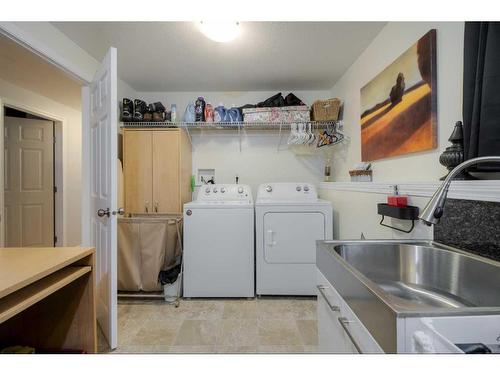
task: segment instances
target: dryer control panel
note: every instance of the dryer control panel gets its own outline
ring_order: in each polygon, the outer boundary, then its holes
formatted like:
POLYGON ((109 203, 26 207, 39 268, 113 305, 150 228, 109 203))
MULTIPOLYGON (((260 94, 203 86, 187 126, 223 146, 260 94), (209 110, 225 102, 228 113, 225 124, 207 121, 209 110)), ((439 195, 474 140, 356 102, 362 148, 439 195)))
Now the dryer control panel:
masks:
POLYGON ((303 202, 314 202, 318 200, 318 197, 316 188, 313 184, 307 183, 266 183, 259 186, 257 196, 257 200, 263 200, 303 202))
POLYGON ((253 199, 250 186, 241 184, 209 184, 205 185, 202 185, 199 189, 196 201, 200 202, 236 202, 253 203, 253 199))

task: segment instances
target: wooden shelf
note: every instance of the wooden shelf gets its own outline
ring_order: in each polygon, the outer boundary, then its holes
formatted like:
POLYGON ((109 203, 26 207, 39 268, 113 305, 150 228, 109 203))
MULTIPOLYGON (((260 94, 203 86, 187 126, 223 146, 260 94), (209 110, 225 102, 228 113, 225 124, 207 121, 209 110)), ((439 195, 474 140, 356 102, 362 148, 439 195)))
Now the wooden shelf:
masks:
POLYGON ((86 247, 60 247, 56 248, 0 248, 0 348, 18 345, 33 347, 36 351, 61 352, 75 352, 96 353, 97 343, 94 268, 95 264, 95 249, 86 247))
POLYGON ((63 247, 55 248, 0 248, 0 299, 31 284, 45 277, 90 255, 94 252, 93 248, 63 247))
POLYGON ((87 273, 91 272, 91 266, 85 266, 79 267, 71 266, 60 270, 5 297, 0 300, 0 323, 4 322, 30 307, 45 298, 69 284, 87 273))

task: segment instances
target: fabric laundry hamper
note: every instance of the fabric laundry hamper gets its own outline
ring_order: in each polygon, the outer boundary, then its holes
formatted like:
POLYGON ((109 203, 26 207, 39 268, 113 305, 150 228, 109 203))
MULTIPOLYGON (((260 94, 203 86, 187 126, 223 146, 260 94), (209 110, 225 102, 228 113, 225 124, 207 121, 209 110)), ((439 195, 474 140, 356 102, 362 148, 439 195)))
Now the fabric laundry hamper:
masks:
POLYGON ((180 262, 181 252, 180 240, 177 233, 181 234, 182 227, 181 223, 182 219, 181 215, 144 215, 128 218, 118 218, 118 281, 117 286, 119 291, 142 291, 147 292, 162 291, 163 287, 158 281, 159 271, 170 269, 180 262))

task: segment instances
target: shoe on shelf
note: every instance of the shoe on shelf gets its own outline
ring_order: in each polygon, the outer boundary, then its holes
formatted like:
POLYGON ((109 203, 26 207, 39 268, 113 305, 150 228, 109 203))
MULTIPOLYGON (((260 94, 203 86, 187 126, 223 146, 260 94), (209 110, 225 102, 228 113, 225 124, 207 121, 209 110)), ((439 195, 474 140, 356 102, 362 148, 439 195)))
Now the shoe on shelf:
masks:
POLYGON ((121 120, 125 122, 128 122, 133 120, 134 107, 132 99, 124 98, 123 97, 122 102, 121 120))

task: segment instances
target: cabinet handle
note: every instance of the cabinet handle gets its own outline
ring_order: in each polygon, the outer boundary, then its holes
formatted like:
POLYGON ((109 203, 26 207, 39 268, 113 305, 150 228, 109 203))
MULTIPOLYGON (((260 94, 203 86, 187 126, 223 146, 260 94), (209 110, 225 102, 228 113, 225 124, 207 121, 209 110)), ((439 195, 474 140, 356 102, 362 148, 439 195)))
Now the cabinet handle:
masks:
POLYGON ((155 207, 154 208, 156 213, 158 213, 158 209, 159 203, 158 201, 155 201, 155 207))
POLYGON ((319 292, 325 300, 329 307, 331 311, 338 312, 340 312, 340 307, 335 305, 332 305, 329 300, 325 292, 324 293, 324 289, 328 289, 328 287, 323 285, 317 285, 317 288, 319 292))
POLYGON ((145 204, 145 212, 148 213, 149 211, 148 212, 149 201, 146 201, 145 204))
POLYGON ((359 345, 353 336, 348 328, 349 323, 352 323, 347 318, 343 317, 339 317, 338 320, 340 324, 346 333, 352 343, 358 352, 358 353, 363 354, 363 353, 359 345))

